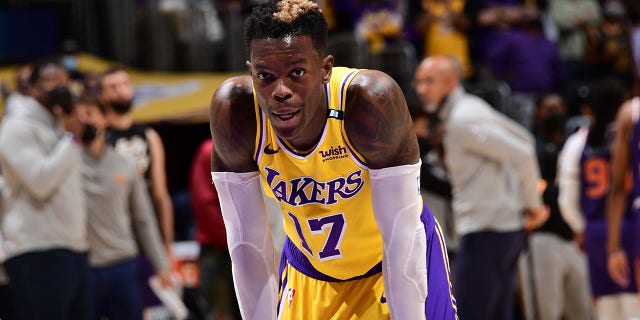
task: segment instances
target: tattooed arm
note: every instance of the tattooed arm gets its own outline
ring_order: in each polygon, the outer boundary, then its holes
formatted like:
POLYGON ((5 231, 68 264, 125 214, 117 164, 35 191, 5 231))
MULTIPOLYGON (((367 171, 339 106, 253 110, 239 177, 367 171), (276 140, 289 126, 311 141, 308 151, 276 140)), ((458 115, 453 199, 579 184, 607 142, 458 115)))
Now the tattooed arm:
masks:
POLYGON ((381 72, 372 70, 367 70, 359 73, 350 84, 347 95, 347 106, 345 112, 345 126, 347 134, 350 140, 367 161, 369 168, 375 169, 408 164, 416 164, 419 160, 419 150, 416 136, 405 98, 400 88, 391 77, 381 72))
POLYGON ((420 219, 422 205, 419 186, 420 163, 417 139, 404 97, 398 85, 386 74, 376 71, 362 71, 352 81, 347 94, 347 105, 345 115, 345 129, 354 147, 364 156, 370 169, 371 191, 374 216, 384 243, 382 265, 383 280, 391 319, 423 319, 425 315, 425 301, 427 293, 426 242, 424 226, 420 219))
POLYGON ((212 156, 212 171, 248 172, 257 170, 257 165, 253 159, 253 153, 255 141, 256 124, 251 80, 249 76, 239 76, 227 80, 218 88, 211 101, 210 114, 210 128, 215 147, 212 156))
POLYGON ((227 235, 228 246, 232 261, 234 282, 241 314, 243 319, 275 319, 276 315, 277 286, 276 275, 276 258, 271 233, 268 226, 266 208, 262 195, 257 164, 253 159, 254 141, 256 130, 256 120, 250 77, 235 77, 224 82, 213 96, 210 111, 210 122, 212 137, 215 147, 212 153, 212 178, 218 193, 227 235))

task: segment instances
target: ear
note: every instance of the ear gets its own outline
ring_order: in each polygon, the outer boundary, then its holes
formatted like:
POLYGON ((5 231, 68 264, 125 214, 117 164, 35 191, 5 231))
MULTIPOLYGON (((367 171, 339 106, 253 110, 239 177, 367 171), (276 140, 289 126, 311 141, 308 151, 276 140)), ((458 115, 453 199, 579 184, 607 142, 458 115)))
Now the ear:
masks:
POLYGON ((322 62, 323 76, 323 81, 324 83, 328 83, 330 81, 333 67, 334 65, 334 58, 332 55, 328 55, 328 56, 324 58, 322 62))

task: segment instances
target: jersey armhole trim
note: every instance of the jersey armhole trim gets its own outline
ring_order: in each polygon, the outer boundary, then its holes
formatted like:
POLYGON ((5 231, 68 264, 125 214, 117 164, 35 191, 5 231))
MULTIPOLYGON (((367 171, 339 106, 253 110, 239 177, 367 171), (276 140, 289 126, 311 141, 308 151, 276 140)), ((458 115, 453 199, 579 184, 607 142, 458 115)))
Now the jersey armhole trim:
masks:
MULTIPOLYGON (((338 109, 344 112, 346 111, 346 101, 347 93, 350 83, 360 71, 365 69, 358 69, 353 71, 348 74, 345 77, 341 82, 341 86, 339 91, 339 95, 338 99, 339 103, 338 109)), ((353 156, 353 157, 359 165, 365 168, 368 168, 367 162, 365 158, 359 153, 350 140, 346 132, 344 125, 344 121, 341 121, 340 128, 341 133, 349 151, 353 156)))

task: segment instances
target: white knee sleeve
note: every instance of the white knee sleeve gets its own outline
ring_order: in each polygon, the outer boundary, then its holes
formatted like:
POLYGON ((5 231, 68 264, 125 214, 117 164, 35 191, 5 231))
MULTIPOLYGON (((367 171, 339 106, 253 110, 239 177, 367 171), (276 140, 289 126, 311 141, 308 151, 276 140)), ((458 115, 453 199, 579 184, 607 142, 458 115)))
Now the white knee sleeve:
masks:
POLYGON ((276 260, 272 238, 268 227, 266 206, 262 195, 260 181, 258 172, 237 173, 229 172, 211 172, 212 178, 218 193, 227 235, 227 240, 232 263, 234 283, 242 318, 246 320, 263 319, 276 319, 277 294, 278 286, 276 278, 276 260))
POLYGON ((384 250, 382 263, 384 284, 387 301, 392 319, 425 319, 425 301, 427 293, 426 247, 426 236, 423 224, 420 219, 422 209, 419 188, 420 162, 418 164, 370 170, 371 186, 374 214, 377 224, 384 242, 384 250))

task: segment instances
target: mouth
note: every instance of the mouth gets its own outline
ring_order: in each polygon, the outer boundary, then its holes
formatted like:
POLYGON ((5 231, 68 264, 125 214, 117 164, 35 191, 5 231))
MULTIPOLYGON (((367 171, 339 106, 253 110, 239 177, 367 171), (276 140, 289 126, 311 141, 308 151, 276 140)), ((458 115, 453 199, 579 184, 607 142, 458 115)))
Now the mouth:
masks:
POLYGON ((272 113, 273 117, 277 119, 282 122, 287 122, 293 119, 300 111, 298 109, 297 111, 287 112, 274 112, 272 113))

